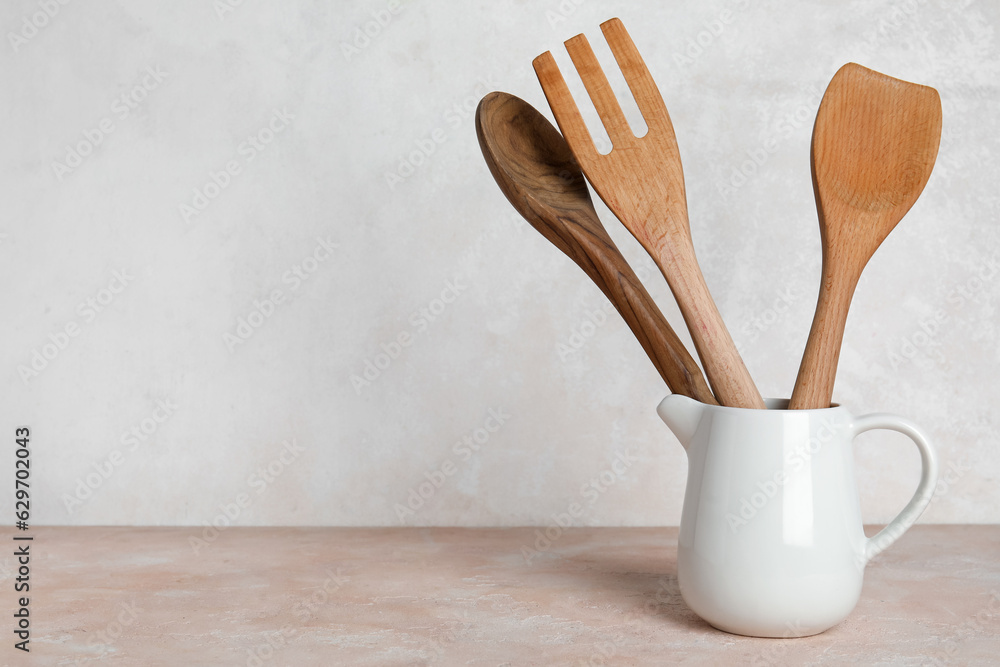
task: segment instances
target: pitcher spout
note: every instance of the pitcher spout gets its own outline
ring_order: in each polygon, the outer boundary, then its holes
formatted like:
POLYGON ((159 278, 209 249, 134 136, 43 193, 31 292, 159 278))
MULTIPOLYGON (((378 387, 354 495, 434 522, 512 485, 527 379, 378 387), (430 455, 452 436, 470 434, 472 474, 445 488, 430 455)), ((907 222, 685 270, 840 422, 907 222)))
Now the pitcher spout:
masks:
POLYGON ((663 399, 657 408, 657 412, 662 419, 675 435, 686 451, 698 427, 705 409, 705 405, 689 397, 678 394, 671 394, 663 399))

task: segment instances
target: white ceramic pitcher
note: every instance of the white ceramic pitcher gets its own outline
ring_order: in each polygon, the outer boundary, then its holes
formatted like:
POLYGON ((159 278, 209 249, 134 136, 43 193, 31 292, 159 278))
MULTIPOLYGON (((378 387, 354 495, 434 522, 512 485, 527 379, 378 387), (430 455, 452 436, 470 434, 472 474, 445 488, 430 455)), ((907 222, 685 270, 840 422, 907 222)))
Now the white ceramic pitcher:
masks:
POLYGON ((848 617, 860 597, 864 567, 871 558, 889 546, 914 523, 931 499, 937 478, 936 453, 919 427, 898 416, 876 413, 855 418, 842 406, 813 410, 787 410, 787 400, 768 399, 768 411, 710 406, 676 394, 665 397, 656 410, 688 451, 689 469, 678 544, 678 580, 683 599, 692 610, 715 627, 736 634, 765 637, 798 637, 821 633, 848 617), (852 441, 861 432, 879 428, 897 431, 913 439, 921 454, 922 474, 916 493, 899 515, 870 540, 864 535, 854 472, 852 441))

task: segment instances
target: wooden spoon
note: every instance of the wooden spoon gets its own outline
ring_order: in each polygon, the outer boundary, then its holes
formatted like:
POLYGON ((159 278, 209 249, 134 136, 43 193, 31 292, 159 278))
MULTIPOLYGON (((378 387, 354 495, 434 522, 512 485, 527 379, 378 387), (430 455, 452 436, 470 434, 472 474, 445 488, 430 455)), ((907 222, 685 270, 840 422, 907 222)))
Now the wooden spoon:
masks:
POLYGON ((936 89, 899 80, 849 62, 834 75, 822 99, 812 137, 812 174, 823 247, 822 278, 817 307, 789 407, 793 409, 825 408, 830 405, 846 319, 856 285, 869 259, 917 199, 930 176, 938 151, 942 122, 941 102, 936 89))
POLYGON ((672 392, 682 394, 704 403, 717 403, 701 371, 624 258, 597 216, 581 170, 564 138, 535 108, 517 97, 493 91, 481 100, 476 113, 476 130, 481 149, 492 174, 505 195, 522 216, 546 238, 581 267, 609 299, 625 320, 672 392))

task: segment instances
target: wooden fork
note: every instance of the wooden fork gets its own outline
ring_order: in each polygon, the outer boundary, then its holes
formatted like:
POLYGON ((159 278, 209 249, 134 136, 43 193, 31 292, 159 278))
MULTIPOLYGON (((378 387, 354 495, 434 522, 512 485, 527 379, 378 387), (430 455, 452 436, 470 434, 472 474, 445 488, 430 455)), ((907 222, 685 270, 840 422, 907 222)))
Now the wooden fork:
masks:
POLYGON ((675 297, 715 395, 727 407, 766 408, 715 305, 696 260, 687 213, 682 167, 672 124, 659 91, 634 44, 620 20, 615 17, 600 26, 649 129, 645 137, 635 137, 585 36, 580 34, 564 43, 614 146, 608 155, 599 154, 568 88, 550 52, 543 53, 533 61, 534 69, 564 137, 596 192, 658 264, 675 297))

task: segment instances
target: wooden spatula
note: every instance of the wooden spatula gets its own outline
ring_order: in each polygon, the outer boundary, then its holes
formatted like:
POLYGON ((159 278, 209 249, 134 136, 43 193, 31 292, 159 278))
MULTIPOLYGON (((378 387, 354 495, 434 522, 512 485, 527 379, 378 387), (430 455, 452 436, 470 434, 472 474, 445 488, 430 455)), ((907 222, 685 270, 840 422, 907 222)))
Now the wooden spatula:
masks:
POLYGON ((869 259, 917 199, 928 180, 938 152, 942 121, 941 103, 936 89, 899 80, 850 62, 834 75, 822 99, 812 136, 812 174, 821 234, 823 255, 822 278, 816 311, 789 407, 793 409, 825 408, 830 405, 847 314, 858 280, 869 259))
POLYGON ((710 294, 694 253, 688 218, 682 167, 673 127, 662 98, 644 62, 620 20, 611 19, 600 26, 649 129, 641 139, 634 135, 584 34, 568 40, 565 44, 612 142, 612 151, 606 155, 599 154, 568 88, 550 52, 538 56, 532 63, 561 131, 596 192, 658 264, 673 293, 690 332, 716 398, 725 406, 764 409, 765 405, 746 368, 710 294))

